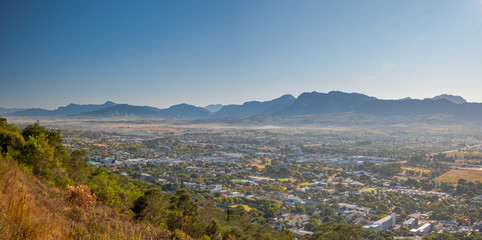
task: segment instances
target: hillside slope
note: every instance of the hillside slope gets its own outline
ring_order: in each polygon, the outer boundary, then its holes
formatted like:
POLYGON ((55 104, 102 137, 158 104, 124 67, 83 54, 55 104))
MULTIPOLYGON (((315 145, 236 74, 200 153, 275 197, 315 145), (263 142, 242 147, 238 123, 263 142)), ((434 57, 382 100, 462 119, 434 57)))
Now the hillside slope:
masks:
POLYGON ((169 232, 144 224, 131 221, 128 216, 117 212, 113 209, 102 204, 98 204, 87 210, 78 207, 69 203, 67 199, 69 195, 68 191, 57 187, 50 186, 41 178, 26 172, 13 160, 5 158, 0 153, 0 239, 133 239, 140 237, 146 239, 165 236, 169 236, 169 232))

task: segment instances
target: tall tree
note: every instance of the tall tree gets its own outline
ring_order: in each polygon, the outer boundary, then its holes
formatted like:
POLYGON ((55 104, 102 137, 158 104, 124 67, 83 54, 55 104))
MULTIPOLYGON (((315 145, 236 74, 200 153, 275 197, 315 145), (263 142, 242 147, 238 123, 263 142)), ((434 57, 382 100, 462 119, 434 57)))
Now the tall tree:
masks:
POLYGON ((213 240, 221 240, 222 238, 221 230, 222 230, 221 226, 213 217, 210 222, 206 227, 205 229, 206 235, 207 235, 213 240))

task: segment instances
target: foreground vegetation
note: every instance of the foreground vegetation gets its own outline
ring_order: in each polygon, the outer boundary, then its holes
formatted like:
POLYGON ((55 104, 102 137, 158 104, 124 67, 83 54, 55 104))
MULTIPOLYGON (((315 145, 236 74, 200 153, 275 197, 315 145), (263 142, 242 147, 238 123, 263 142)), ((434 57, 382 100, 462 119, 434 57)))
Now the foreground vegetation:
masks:
POLYGON ((241 207, 227 212, 209 205, 199 208, 186 190, 180 189, 175 194, 165 193, 156 188, 149 188, 143 183, 120 177, 101 168, 95 168, 86 164, 84 160, 85 153, 77 150, 69 152, 63 147, 59 131, 48 130, 37 123, 28 126, 21 131, 16 127, 7 123, 3 117, 0 121, 0 239, 294 239, 290 231, 275 231, 269 225, 260 223, 266 222, 262 216, 256 218, 251 216, 241 207))

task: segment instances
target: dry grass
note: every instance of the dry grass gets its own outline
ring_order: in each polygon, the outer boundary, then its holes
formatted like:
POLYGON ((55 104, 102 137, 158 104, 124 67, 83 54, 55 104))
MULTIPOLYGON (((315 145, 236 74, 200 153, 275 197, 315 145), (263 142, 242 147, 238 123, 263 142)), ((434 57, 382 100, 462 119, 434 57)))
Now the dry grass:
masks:
POLYGON ((249 164, 247 165, 251 167, 255 166, 259 168, 259 169, 263 169, 267 166, 266 165, 258 164, 249 164))
MULTIPOLYGON (((0 153, 0 239, 81 239, 169 239, 170 232, 164 229, 157 228, 147 224, 133 222, 129 216, 120 213, 108 207, 102 206, 87 207, 83 205, 69 203, 69 195, 67 191, 48 186, 40 179, 23 171, 16 162, 3 158, 0 153)), ((78 190, 85 191, 84 187, 80 187, 78 190)))
POLYGON ((413 177, 414 176, 410 177, 399 176, 395 176, 392 178, 401 180, 405 181, 409 179, 416 179, 414 180, 420 181, 426 178, 421 176, 413 177))
POLYGON ((477 181, 482 181, 482 170, 472 169, 453 169, 448 172, 436 178, 435 179, 436 182, 440 182, 453 183, 451 184, 457 183, 459 179, 465 179, 468 181, 476 182, 477 181))
POLYGON ((0 159, 0 180, 0 239, 67 239, 63 233, 65 228, 69 229, 69 225, 65 222, 59 220, 60 216, 56 213, 59 206, 53 203, 42 193, 46 191, 45 186, 38 183, 32 175, 26 174, 13 162, 9 160, 0 159), (36 185, 34 189, 33 185, 36 185))
POLYGON ((89 210, 95 203, 96 202, 96 198, 95 194, 91 193, 89 188, 84 185, 80 185, 76 187, 74 186, 68 186, 67 188, 68 192, 67 201, 72 204, 82 209, 89 210))
POLYGON ((403 172, 404 174, 406 170, 410 170, 419 172, 424 173, 429 173, 432 171, 428 169, 416 168, 406 167, 402 167, 403 168, 401 169, 405 171, 403 172))

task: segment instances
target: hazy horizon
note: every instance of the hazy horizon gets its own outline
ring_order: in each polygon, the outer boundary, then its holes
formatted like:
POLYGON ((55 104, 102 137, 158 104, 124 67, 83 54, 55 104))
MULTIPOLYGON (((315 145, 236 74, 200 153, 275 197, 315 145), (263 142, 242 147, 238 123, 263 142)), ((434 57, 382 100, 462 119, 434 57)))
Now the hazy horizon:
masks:
POLYGON ((356 92, 383 99, 399 99, 407 97, 421 99, 443 94, 459 95, 469 102, 482 102, 482 43, 482 0, 456 1, 371 1, 247 1, 173 2, 151 1, 142 2, 112 1, 99 2, 93 1, 72 2, 56 1, 4 1, 0 3, 0 106, 8 108, 26 108, 35 107, 52 109, 72 103, 83 104, 99 104, 109 100, 114 102, 165 108, 175 104, 186 103, 202 107, 212 104, 240 104, 247 101, 267 101, 289 93, 295 97, 304 92, 327 92, 331 91, 356 92))
MULTIPOLYGON (((27 109, 32 108, 38 108, 50 110, 54 110, 60 107, 66 106, 70 104, 74 104, 85 105, 91 104, 98 105, 103 104, 109 101, 113 102, 116 104, 125 104, 134 105, 128 102, 117 102, 108 99, 100 102, 72 102, 61 105, 55 106, 51 108, 44 108, 36 106, 28 107, 7 107, 0 105, 0 108, 23 108, 27 109)), ((257 99, 253 99, 247 100, 243 102, 231 103, 212 103, 204 105, 198 105, 194 103, 181 102, 171 105, 164 107, 157 107, 160 108, 166 108, 170 107, 174 105, 182 104, 186 104, 193 105, 199 107, 206 107, 212 105, 220 104, 224 106, 233 104, 236 105, 241 105, 246 102, 253 101, 269 101, 275 99, 284 95, 291 95, 296 98, 302 94, 296 95, 291 94, 287 93, 282 95, 281 95, 272 99, 261 100, 257 99)), ((366 95, 372 97, 383 100, 399 100, 404 98, 397 99, 391 98, 383 99, 376 96, 366 95)), ((423 100, 427 98, 431 98, 436 97, 434 96, 429 96, 422 98, 410 98, 416 100, 423 100)), ((140 104, 137 106, 153 106, 148 104, 140 104)), ((329 93, 327 92, 318 92, 320 93, 329 93)), ((459 95, 447 94, 450 95, 457 96, 459 95)), ((466 100, 463 96, 459 96, 466 100)), ((349 92, 352 93, 358 93, 356 92, 349 92)), ((318 91, 310 91, 312 92, 316 92, 318 91)), ((470 103, 472 101, 466 101, 470 103)), ((478 101, 473 103, 479 103, 478 101)), ((334 91, 339 91, 337 90, 331 90, 334 91)), ((438 94, 438 96, 443 94, 438 94)), ((362 94, 364 93, 359 93, 362 94)))

